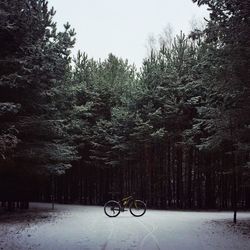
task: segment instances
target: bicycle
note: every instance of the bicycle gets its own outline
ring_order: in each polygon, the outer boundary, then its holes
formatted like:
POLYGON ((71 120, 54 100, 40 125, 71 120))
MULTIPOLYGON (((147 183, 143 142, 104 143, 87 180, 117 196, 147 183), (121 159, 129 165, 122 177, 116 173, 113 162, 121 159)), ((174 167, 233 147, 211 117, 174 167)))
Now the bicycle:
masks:
POLYGON ((132 196, 128 196, 119 201, 113 200, 108 201, 104 206, 104 210, 105 214, 109 217, 115 217, 119 215, 121 213, 119 212, 124 212, 129 210, 132 215, 136 217, 139 217, 145 214, 147 207, 146 209, 146 205, 143 201, 134 199, 134 197, 132 196))

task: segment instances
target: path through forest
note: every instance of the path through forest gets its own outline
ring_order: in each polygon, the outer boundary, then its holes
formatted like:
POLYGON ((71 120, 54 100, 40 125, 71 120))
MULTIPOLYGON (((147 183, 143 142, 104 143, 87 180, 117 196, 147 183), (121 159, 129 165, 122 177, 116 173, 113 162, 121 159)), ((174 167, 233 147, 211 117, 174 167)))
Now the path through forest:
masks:
MULTIPOLYGON (((232 216, 232 212, 191 212, 169 211, 148 210, 144 216, 139 218, 133 217, 129 212, 121 213, 117 218, 110 218, 105 215, 102 207, 92 206, 68 205, 56 205, 56 211, 45 210, 50 207, 50 204, 45 204, 33 203, 31 206, 31 211, 38 209, 44 211, 34 221, 27 215, 24 216, 25 220, 20 220, 20 215, 16 221, 5 219, 0 222, 0 249, 16 249, 20 250, 24 249, 69 250, 83 250, 87 249, 96 250, 116 250, 120 249, 139 250, 222 250, 248 250, 250 245, 250 236, 241 232, 230 223, 232 216)), ((239 213, 239 222, 241 223, 250 219, 250 213, 239 213)))

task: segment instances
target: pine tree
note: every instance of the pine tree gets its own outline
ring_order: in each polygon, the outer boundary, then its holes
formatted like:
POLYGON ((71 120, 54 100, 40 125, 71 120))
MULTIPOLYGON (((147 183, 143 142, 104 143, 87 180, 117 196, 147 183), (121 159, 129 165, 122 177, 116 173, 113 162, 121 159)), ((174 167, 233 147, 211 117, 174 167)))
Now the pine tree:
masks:
MULTIPOLYGON (((16 1, 15 4, 5 1, 1 1, 1 14, 4 18, 1 21, 1 30, 2 42, 6 49, 1 54, 1 63, 5 65, 1 69, 1 101, 4 105, 5 112, 10 118, 10 124, 8 119, 4 118, 6 124, 1 131, 7 135, 13 131, 16 133, 12 136, 13 146, 8 147, 16 147, 13 153, 10 166, 13 168, 13 174, 9 174, 9 182, 13 182, 13 186, 10 189, 15 190, 19 188, 19 192, 14 195, 9 195, 11 199, 23 199, 27 200, 29 195, 27 190, 22 192, 18 186, 20 185, 31 176, 38 173, 63 173, 66 169, 70 167, 70 162, 75 159, 76 153, 73 146, 69 145, 65 128, 61 98, 62 94, 61 90, 62 86, 65 82, 70 60, 70 49, 74 43, 74 31, 70 29, 69 23, 65 25, 65 32, 56 32, 56 24, 51 21, 55 13, 53 9, 49 10, 47 1, 41 0, 28 0, 26 1, 16 1), (11 111, 14 115, 8 115, 11 111), (14 138, 17 133, 18 139, 14 138), (17 177, 17 181, 11 181, 15 179, 17 177)), ((27 189, 28 181, 24 188, 27 189)), ((12 139, 8 139, 10 145, 12 139)), ((14 192, 9 190, 9 194, 14 192)))
POLYGON ((236 0, 224 1, 215 1, 206 0, 202 1, 194 1, 201 5, 205 4, 209 6, 210 12, 210 19, 205 30, 206 41, 210 47, 209 51, 210 55, 213 59, 213 67, 210 62, 209 68, 213 70, 210 76, 204 70, 203 79, 209 79, 210 89, 206 107, 206 123, 202 123, 207 133, 203 143, 204 146, 215 148, 223 148, 224 152, 228 154, 231 160, 231 170, 233 181, 233 195, 234 217, 234 222, 236 222, 236 215, 239 190, 239 183, 243 168, 247 161, 242 161, 242 157, 247 159, 249 154, 249 126, 250 122, 249 117, 250 112, 249 107, 249 92, 250 94, 249 81, 250 55, 248 34, 249 32, 249 19, 250 7, 248 1, 240 1, 236 0))

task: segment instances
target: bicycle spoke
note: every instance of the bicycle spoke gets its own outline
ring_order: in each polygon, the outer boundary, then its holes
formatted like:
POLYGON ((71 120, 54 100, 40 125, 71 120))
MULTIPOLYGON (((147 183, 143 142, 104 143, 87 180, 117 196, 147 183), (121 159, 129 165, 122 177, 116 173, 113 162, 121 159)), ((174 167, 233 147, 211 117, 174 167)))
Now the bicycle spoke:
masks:
POLYGON ((114 201, 111 201, 107 202, 104 206, 104 211, 107 216, 111 217, 115 217, 119 215, 120 211, 120 206, 118 202, 114 201))
POLYGON ((139 200, 135 200, 131 205, 130 207, 130 211, 132 215, 138 217, 143 215, 146 211, 146 204, 143 202, 139 200))

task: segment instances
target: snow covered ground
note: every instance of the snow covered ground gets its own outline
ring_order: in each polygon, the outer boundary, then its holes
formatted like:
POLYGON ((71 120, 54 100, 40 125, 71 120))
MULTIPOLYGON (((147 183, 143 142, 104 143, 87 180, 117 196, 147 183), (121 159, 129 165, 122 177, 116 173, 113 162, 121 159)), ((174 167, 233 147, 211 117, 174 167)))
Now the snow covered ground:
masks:
MULTIPOLYGON (((139 218, 133 217, 129 212, 121 213, 117 218, 110 218, 105 215, 102 207, 92 206, 68 205, 55 205, 55 212, 43 212, 39 219, 25 221, 4 221, 0 222, 0 249, 9 250, 13 249, 22 250, 32 249, 61 250, 99 250, 160 250, 225 250, 250 250, 250 235, 243 234, 233 227, 228 226, 232 218, 232 212, 191 212, 169 211, 148 210, 144 216, 139 218)), ((45 204, 33 203, 30 208, 37 209, 50 208, 51 204, 45 204)), ((250 213, 239 213, 238 217, 240 222, 250 218, 250 213)))

